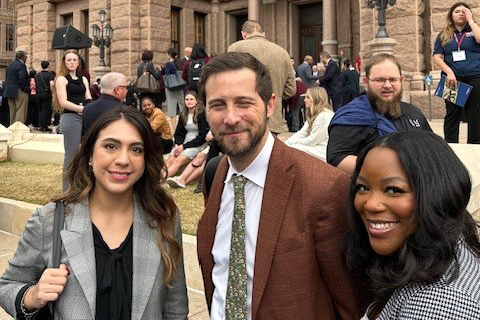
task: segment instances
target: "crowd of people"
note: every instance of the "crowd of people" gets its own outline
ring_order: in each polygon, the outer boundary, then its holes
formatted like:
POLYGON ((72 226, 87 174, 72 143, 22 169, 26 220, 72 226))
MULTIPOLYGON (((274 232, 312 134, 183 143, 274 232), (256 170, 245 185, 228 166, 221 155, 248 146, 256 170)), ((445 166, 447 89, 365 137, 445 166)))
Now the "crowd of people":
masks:
MULTIPOLYGON (((199 44, 187 49, 181 61, 175 48, 168 48, 166 65, 154 64, 152 51, 144 51, 137 77, 150 76, 165 86, 164 97, 159 89, 140 93, 139 109, 124 105, 130 84, 124 75, 112 72, 100 78, 100 97, 92 103, 88 79, 80 73, 80 56, 75 50, 66 50, 55 79, 43 74, 52 92, 54 108, 61 110, 60 127, 65 140, 64 191, 51 203, 36 210, 27 223, 16 252, 0 280, 0 306, 17 319, 53 315, 57 318, 82 319, 187 319, 188 309, 179 211, 166 186, 183 188, 203 175, 205 209, 197 230, 197 247, 210 319, 453 319, 478 320, 480 313, 480 243, 477 225, 467 209, 472 187, 467 169, 445 140, 433 133, 420 108, 401 101, 404 81, 401 64, 393 54, 377 54, 363 64, 365 75, 361 81, 366 93, 359 95, 359 77, 347 58, 340 56, 340 66, 328 52, 321 52, 318 72, 311 69, 313 58, 307 55, 295 72, 287 51, 267 39, 258 22, 248 20, 242 29, 243 39, 231 45, 227 52, 211 58, 199 44), (293 104, 305 104, 306 122, 284 143, 277 137, 293 104), (66 212, 62 233, 61 266, 52 266, 54 213, 59 204, 66 212), (273 65, 264 61, 266 51, 271 61, 275 50, 273 65)), ((462 73, 475 63, 469 50, 480 43, 474 35, 480 31, 466 3, 453 5, 436 46, 434 58, 453 85, 457 78, 472 83, 475 98, 477 74, 462 73), (450 48, 451 39, 463 38, 469 32, 465 41, 450 48)), ((469 102, 469 142, 475 143, 477 102, 469 102)), ((447 117, 452 117, 453 107, 447 104, 447 117)), ((13 117, 26 110, 15 107, 13 117)))

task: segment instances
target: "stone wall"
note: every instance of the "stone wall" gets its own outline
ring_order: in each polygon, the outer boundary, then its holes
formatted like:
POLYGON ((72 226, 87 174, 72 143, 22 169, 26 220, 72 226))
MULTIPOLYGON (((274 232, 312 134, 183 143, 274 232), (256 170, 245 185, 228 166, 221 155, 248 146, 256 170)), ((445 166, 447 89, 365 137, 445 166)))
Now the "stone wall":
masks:
POLYGON ((338 0, 336 4, 337 24, 338 53, 340 50, 344 50, 347 58, 351 59, 354 57, 354 53, 352 52, 353 46, 352 42, 353 38, 352 33, 355 32, 351 15, 352 13, 352 8, 349 0, 338 0))
POLYGON ((15 25, 15 21, 16 13, 14 9, 9 5, 6 4, 6 1, 1 1, 0 8, 0 45, 1 43, 0 50, 0 79, 3 80, 5 79, 5 70, 7 66, 14 58, 15 51, 6 51, 6 44, 7 24, 11 24, 15 25))
MULTIPOLYGON (((194 12, 206 13, 206 49, 208 53, 222 53, 237 39, 236 14, 247 14, 247 0, 222 1, 186 0, 58 0, 51 1, 39 0, 15 0, 18 12, 17 23, 17 48, 26 50, 28 54, 27 67, 39 70, 41 60, 50 60, 52 69, 56 69, 56 62, 60 60, 61 52, 51 51, 51 41, 55 27, 63 24, 62 14, 73 13, 73 26, 89 34, 91 24, 99 24, 98 11, 104 8, 107 12, 107 21, 114 29, 114 37, 111 47, 106 49, 106 61, 112 70, 122 72, 132 79, 136 78, 136 71, 143 49, 150 49, 155 53, 154 61, 158 63, 166 61, 165 52, 170 45, 171 24, 170 11, 172 6, 180 8, 180 47, 191 46, 194 41, 194 12), (84 13, 88 11, 88 26, 86 26, 84 13)), ((399 0, 394 7, 387 9, 387 30, 390 36, 397 41, 395 51, 409 80, 405 87, 413 91, 408 95, 411 102, 428 109, 428 98, 424 83, 424 74, 436 69, 430 56, 434 40, 444 24, 447 11, 456 0, 439 1, 433 0, 399 0)), ((356 56, 360 53, 364 62, 372 55, 368 44, 375 36, 377 29, 377 10, 368 9, 364 0, 336 0, 338 50, 344 50, 354 63, 356 56)), ((260 5, 260 21, 264 27, 267 38, 283 47, 300 62, 303 57, 299 57, 299 34, 297 2, 286 0, 277 0, 273 3, 260 5)), ((88 50, 81 51, 89 56, 89 69, 93 80, 99 59, 99 48, 93 46, 88 50)), ((434 97, 434 117, 442 117, 444 108, 441 100, 435 101, 434 97)), ((476 16, 480 16, 480 4, 474 4, 473 9, 476 16)), ((434 73, 434 87, 439 77, 439 71, 434 73)))

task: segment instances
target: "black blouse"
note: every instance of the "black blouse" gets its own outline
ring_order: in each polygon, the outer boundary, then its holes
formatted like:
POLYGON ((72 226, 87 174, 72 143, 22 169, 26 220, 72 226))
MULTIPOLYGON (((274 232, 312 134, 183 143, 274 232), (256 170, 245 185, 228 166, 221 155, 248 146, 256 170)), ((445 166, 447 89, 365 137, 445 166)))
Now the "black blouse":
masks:
POLYGON ((116 249, 110 249, 103 239, 100 232, 92 222, 95 251, 96 267, 97 285, 96 308, 96 319, 121 320, 131 319, 132 301, 133 256, 133 242, 132 238, 133 230, 133 225, 126 238, 120 246, 116 249))
MULTIPOLYGON (((65 78, 66 78, 68 82, 66 88, 67 96, 67 100, 78 105, 81 103, 84 104, 85 102, 85 95, 86 89, 81 74, 80 76, 79 74, 77 79, 73 79, 70 75, 66 75, 65 78)), ((74 111, 71 111, 65 108, 64 113, 74 113, 74 111)))

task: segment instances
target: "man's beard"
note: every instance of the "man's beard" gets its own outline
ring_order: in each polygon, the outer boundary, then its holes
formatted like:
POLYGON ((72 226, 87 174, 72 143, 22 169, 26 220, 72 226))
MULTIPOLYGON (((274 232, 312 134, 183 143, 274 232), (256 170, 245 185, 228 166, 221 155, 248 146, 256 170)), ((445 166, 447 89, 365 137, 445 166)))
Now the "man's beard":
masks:
POLYGON ((267 120, 265 119, 260 125, 256 127, 252 126, 242 126, 230 127, 222 130, 214 134, 216 140, 219 145, 225 153, 229 156, 233 158, 240 158, 248 154, 257 147, 260 143, 267 129, 267 120), (248 138, 243 140, 236 138, 228 138, 223 135, 231 133, 240 132, 244 132, 244 131, 248 134, 248 138))
POLYGON ((367 90, 367 95, 369 99, 378 112, 385 116, 389 118, 394 119, 400 116, 401 111, 400 104, 402 97, 403 91, 402 87, 399 92, 395 94, 392 100, 385 100, 373 90, 367 90))

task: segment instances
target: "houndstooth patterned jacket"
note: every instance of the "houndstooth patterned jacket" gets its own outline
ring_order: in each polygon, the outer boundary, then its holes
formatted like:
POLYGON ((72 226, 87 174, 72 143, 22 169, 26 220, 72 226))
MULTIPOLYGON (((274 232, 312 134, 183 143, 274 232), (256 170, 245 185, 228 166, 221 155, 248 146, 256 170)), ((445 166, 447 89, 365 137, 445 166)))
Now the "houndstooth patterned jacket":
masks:
MULTIPOLYGON (((457 257, 459 265, 459 276, 449 283, 448 280, 454 273, 454 263, 452 263, 440 280, 432 284, 423 284, 409 285, 395 291, 385 306, 377 320, 390 320, 394 319, 409 320, 480 320, 480 258, 475 256, 469 249, 463 238, 458 242, 457 249, 457 257)), ((366 319, 366 316, 361 320, 366 319)))

